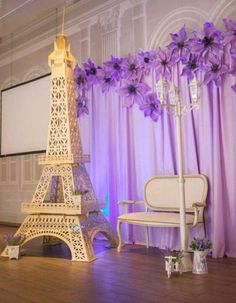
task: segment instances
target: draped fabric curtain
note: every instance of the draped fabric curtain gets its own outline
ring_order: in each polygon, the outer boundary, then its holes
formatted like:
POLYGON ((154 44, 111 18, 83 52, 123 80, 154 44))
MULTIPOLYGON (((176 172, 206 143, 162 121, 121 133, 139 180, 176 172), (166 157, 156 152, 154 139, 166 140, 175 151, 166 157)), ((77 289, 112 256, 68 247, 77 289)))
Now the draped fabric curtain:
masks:
MULTIPOLYGON (((158 122, 153 122, 149 117, 145 117, 136 104, 130 109, 125 108, 115 88, 104 94, 99 86, 94 86, 89 95, 89 116, 82 116, 79 120, 84 152, 91 154, 91 161, 88 168, 97 196, 107 202, 104 211, 116 229, 116 220, 119 213, 117 202, 124 199, 143 200, 143 188, 147 179, 155 175, 169 175, 178 173, 176 154, 175 122, 173 116, 164 111, 158 122)), ((207 237, 213 244, 213 257, 220 257, 226 256, 236 257, 236 239, 235 235, 236 223, 236 96, 231 87, 235 79, 231 75, 224 79, 222 87, 218 88, 213 84, 202 87, 201 92, 200 108, 184 115, 182 119, 184 166, 184 173, 201 173, 207 176, 209 184, 209 190, 205 214, 207 237)), ((179 228, 150 228, 150 239, 153 246, 164 248, 180 249, 179 228)), ((145 232, 143 227, 134 226, 125 228, 125 241, 130 242, 145 243, 145 232)), ((189 103, 189 93, 187 81, 184 77, 179 78, 176 70, 173 76, 174 81, 180 88, 182 102, 189 103)), ((152 88, 155 80, 149 79, 149 84, 152 88)), ((195 232, 194 230, 190 235, 190 241, 195 232)), ((140 208, 136 206, 135 210, 140 208)))

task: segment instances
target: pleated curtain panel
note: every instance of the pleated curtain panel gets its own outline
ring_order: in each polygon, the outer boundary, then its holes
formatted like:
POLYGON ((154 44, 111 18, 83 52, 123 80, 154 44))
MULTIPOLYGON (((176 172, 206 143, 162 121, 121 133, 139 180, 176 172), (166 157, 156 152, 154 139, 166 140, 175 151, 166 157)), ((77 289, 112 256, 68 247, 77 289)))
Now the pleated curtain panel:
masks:
MULTIPOLYGON (((176 154, 175 127, 174 117, 163 110, 156 123, 149 117, 144 117, 144 113, 136 106, 129 108, 125 106, 122 95, 117 92, 117 86, 111 86, 105 94, 102 85, 93 85, 87 92, 89 115, 82 115, 79 120, 85 153, 90 153, 91 159, 88 169, 98 196, 106 201, 105 212, 115 228, 117 217, 119 213, 117 201, 126 199, 137 200, 143 200, 143 191, 144 185, 148 178, 158 175, 172 175, 178 173, 176 154)), ((205 215, 207 237, 213 244, 213 257, 220 257, 226 256, 236 257, 236 239, 235 235, 236 225, 236 94, 234 90, 236 59, 231 53, 232 49, 227 44, 222 58, 229 68, 228 74, 221 77, 221 85, 217 86, 214 81, 209 81, 207 85, 201 85, 200 106, 198 110, 193 110, 182 117, 184 172, 186 174, 200 173, 207 176, 209 184, 209 190, 205 215)), ((169 228, 156 228, 150 230, 150 245, 166 248, 180 249, 179 229, 169 228)), ((179 87, 181 102, 190 104, 189 83, 188 78, 182 76, 178 69, 183 67, 181 62, 171 69, 172 81, 179 87)), ((138 243, 145 243, 145 230, 141 227, 126 227, 124 234, 125 241, 134 241, 138 243)), ((158 79, 157 73, 154 69, 145 78, 145 82, 155 93, 155 84, 158 79)), ((199 82, 204 82, 204 74, 199 73, 199 82)), ((192 231, 189 239, 195 235, 196 231, 192 231)))

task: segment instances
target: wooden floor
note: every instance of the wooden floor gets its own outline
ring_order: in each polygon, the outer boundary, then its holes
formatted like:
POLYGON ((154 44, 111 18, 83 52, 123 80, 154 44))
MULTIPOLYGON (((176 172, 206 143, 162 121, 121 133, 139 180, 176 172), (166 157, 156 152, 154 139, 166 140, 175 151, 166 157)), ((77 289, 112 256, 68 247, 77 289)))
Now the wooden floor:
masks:
MULTIPOLYGON (((199 302, 204 303, 236 303, 236 259, 231 258, 217 259, 208 259, 209 275, 195 275, 191 273, 185 273, 181 275, 174 275, 168 280, 164 267, 164 262, 157 248, 147 249, 142 246, 126 246, 119 255, 115 249, 106 249, 106 241, 100 241, 96 240, 94 244, 97 260, 91 263, 85 263, 71 262, 69 249, 63 244, 48 247, 41 245, 41 239, 30 241, 24 251, 24 255, 18 260, 10 260, 0 257, 0 303, 114 303, 137 303, 141 302, 148 303, 170 303, 174 302, 189 303, 199 302)), ((15 228, 0 226, 0 246, 1 252, 5 245, 2 238, 4 232, 14 233, 15 228)))

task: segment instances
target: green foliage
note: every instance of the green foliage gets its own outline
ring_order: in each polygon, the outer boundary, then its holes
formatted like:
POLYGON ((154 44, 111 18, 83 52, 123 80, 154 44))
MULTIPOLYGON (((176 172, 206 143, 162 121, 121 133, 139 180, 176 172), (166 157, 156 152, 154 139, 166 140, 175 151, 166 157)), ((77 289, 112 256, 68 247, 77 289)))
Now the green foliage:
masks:
POLYGON ((9 246, 17 246, 22 244, 25 238, 23 237, 25 236, 19 235, 21 234, 14 236, 12 236, 8 234, 4 234, 3 239, 4 237, 4 240, 7 244, 9 246))
POLYGON ((202 251, 207 250, 212 248, 212 244, 209 240, 202 238, 196 238, 194 237, 190 245, 190 248, 194 251, 202 251))

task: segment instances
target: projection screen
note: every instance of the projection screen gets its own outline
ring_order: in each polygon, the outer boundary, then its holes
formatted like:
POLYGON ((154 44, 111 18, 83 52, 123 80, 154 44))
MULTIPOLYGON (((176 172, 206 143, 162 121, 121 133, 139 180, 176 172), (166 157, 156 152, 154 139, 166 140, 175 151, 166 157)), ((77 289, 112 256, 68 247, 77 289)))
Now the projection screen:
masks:
POLYGON ((1 156, 7 156, 19 154, 42 152, 46 150, 48 126, 50 95, 50 75, 47 75, 1 91, 1 156))

